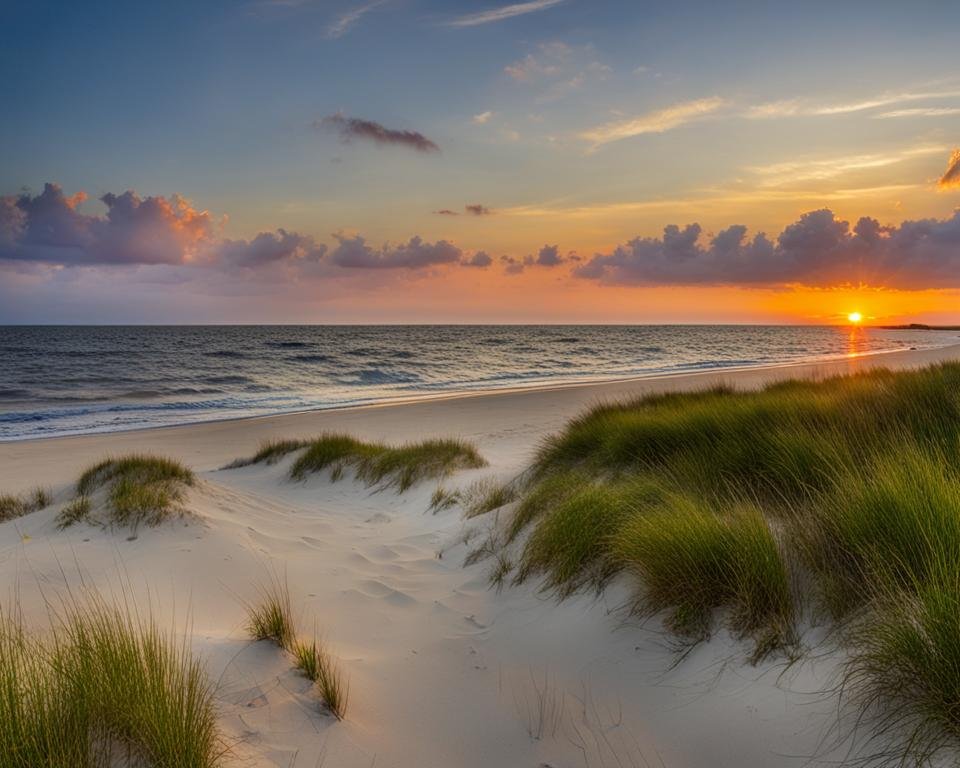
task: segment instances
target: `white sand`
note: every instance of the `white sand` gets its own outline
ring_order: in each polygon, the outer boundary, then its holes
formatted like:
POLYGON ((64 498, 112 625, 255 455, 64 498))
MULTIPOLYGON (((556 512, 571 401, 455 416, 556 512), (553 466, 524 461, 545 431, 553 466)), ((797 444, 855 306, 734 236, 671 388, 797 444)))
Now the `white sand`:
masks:
POLYGON ((186 625, 216 684, 223 729, 233 748, 228 764, 335 768, 475 766, 657 766, 703 768, 824 764, 845 754, 830 747, 837 715, 837 698, 822 692, 834 682, 835 654, 800 663, 785 673, 781 663, 752 667, 744 661, 747 649, 721 634, 670 670, 675 659, 655 624, 624 623, 620 611, 629 585, 617 583, 601 600, 586 595, 559 604, 538 594, 534 584, 497 593, 487 588, 488 562, 464 569, 463 523, 457 508, 435 515, 425 513, 435 484, 424 483, 403 494, 373 492, 348 478, 334 484, 321 475, 299 485, 283 479, 288 463, 217 472, 228 460, 250 454, 264 438, 308 436, 330 428, 389 442, 455 434, 475 442, 491 466, 457 474, 444 483, 453 489, 486 477, 508 478, 526 466, 539 440, 592 403, 657 390, 698 388, 721 381, 750 388, 778 378, 832 374, 878 365, 900 368, 960 357, 960 346, 935 351, 907 352, 820 364, 687 375, 545 390, 512 392, 103 435, 0 444, 0 492, 21 492, 41 484, 55 490, 57 505, 0 526, 0 577, 7 597, 19 591, 29 623, 43 622, 42 598, 84 581, 106 592, 123 588, 162 618, 186 625), (134 541, 126 533, 81 525, 58 533, 51 522, 80 471, 95 460, 133 450, 173 455, 191 465, 203 478, 187 502, 197 519, 142 530, 134 541), (275 647, 245 639, 243 599, 252 599, 272 568, 286 572, 303 630, 320 629, 351 678, 350 710, 342 724, 321 713, 314 694, 275 647))

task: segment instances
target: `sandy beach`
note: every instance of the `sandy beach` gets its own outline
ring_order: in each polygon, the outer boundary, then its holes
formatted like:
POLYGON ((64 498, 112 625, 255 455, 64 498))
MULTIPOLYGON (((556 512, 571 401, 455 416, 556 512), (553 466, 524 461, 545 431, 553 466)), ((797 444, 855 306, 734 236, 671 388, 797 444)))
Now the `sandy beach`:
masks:
POLYGON ((642 625, 624 618, 625 585, 617 582, 601 596, 581 595, 559 602, 538 592, 536 583, 490 590, 487 563, 464 567, 466 531, 489 521, 464 521, 457 507, 434 514, 427 512, 436 481, 421 482, 403 494, 368 488, 348 476, 336 484, 323 474, 297 484, 285 477, 290 461, 226 470, 220 468, 269 439, 310 437, 329 430, 395 443, 431 437, 459 437, 474 443, 490 466, 452 474, 443 486, 461 489, 482 478, 509 479, 525 469, 540 441, 591 405, 660 391, 690 391, 722 383, 748 389, 786 378, 823 377, 881 367, 904 369, 960 358, 960 345, 798 365, 696 373, 584 385, 485 393, 401 403, 65 438, 0 443, 0 492, 17 494, 41 485, 53 491, 52 506, 0 526, 0 574, 6 599, 18 594, 28 623, 42 624, 45 598, 86 584, 110 595, 122 589, 139 608, 183 628, 215 684, 220 723, 231 748, 226 764, 342 768, 449 766, 658 766, 696 768, 826 765, 848 754, 850 743, 836 744, 835 654, 812 653, 788 669, 777 659, 751 667, 740 644, 721 632, 679 663, 655 620, 642 625), (80 471, 99 459, 144 451, 180 459, 201 477, 185 502, 192 516, 137 533, 81 525, 59 532, 53 523, 80 471), (274 647, 247 639, 244 604, 271 573, 285 573, 301 625, 318 630, 340 658, 351 683, 351 711, 342 723, 321 712, 305 681, 274 647))

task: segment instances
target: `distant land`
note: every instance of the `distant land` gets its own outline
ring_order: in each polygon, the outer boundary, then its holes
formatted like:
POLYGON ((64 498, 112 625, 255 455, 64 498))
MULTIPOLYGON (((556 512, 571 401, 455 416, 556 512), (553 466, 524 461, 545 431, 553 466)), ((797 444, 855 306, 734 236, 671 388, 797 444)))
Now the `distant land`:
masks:
POLYGON ((891 325, 877 326, 881 329, 886 330, 918 330, 941 331, 960 331, 960 325, 948 325, 940 326, 914 323, 901 325, 891 325))

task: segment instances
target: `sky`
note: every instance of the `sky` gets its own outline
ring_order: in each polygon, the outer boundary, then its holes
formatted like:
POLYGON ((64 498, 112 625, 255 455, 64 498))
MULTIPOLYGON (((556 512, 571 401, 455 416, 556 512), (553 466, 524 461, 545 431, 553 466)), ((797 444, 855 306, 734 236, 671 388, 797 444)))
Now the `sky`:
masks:
POLYGON ((960 10, 957 2, 641 2, 637 0, 262 0, 144 3, 0 2, 0 323, 836 323, 859 310, 868 322, 960 323, 960 77, 956 39, 960 10))

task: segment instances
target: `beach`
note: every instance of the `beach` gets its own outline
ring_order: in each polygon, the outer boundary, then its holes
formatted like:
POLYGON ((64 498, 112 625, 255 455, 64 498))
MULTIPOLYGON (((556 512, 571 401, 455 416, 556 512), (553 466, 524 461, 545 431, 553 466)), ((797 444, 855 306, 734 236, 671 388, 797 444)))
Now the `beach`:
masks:
POLYGON ((229 746, 226 765, 377 767, 452 766, 660 766, 690 768, 826 765, 848 754, 850 743, 837 743, 837 701, 828 692, 836 683, 837 655, 812 653, 790 668, 776 658, 751 666, 740 643, 722 631, 679 662, 656 621, 642 623, 625 617, 626 586, 617 580, 602 595, 582 594, 560 601, 539 591, 535 582, 491 590, 488 562, 465 567, 467 531, 490 521, 465 521, 457 509, 428 512, 437 481, 422 481, 403 493, 368 488, 347 475, 337 483, 320 473, 301 483, 286 479, 291 460, 226 470, 228 462, 251 454, 266 440, 342 432, 367 440, 401 443, 435 437, 458 437, 475 445, 489 466, 459 471, 442 481, 445 488, 463 488, 485 477, 508 481, 529 466, 540 443, 590 406, 657 392, 690 392, 721 384, 749 390, 790 378, 822 378, 884 367, 900 370, 960 359, 960 345, 819 362, 452 395, 420 400, 109 433, 0 443, 0 492, 15 494, 43 486, 55 496, 51 507, 0 525, 0 578, 10 599, 17 594, 28 624, 43 624, 46 598, 82 585, 127 599, 185 633, 214 683, 219 722, 229 746), (96 461, 139 451, 179 459, 199 475, 185 502, 191 516, 136 533, 79 525, 60 532, 54 522, 80 472, 96 461), (318 708, 309 686, 276 648, 247 639, 244 606, 265 579, 284 573, 301 626, 321 632, 350 678, 350 712, 341 723, 318 708))

